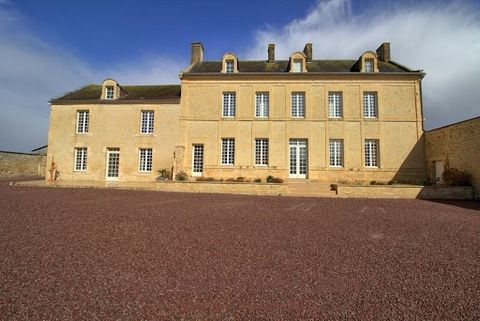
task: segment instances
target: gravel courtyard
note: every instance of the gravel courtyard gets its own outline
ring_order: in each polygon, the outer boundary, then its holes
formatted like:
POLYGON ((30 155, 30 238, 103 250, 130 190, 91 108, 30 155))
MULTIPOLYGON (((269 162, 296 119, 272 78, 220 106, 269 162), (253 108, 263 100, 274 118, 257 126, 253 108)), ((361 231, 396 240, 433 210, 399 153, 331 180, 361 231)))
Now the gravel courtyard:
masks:
POLYGON ((469 202, 434 202, 415 200, 383 200, 335 199, 166 193, 158 192, 94 189, 40 188, 9 186, 0 181, 0 320, 471 320, 480 319, 480 204, 469 202))

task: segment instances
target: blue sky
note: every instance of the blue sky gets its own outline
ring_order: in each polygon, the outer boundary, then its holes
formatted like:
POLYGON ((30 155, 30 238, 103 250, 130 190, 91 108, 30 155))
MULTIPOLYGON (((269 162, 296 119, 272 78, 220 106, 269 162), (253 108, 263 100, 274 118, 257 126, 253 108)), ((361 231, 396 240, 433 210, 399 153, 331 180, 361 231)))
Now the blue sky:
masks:
POLYGON ((301 50, 306 42, 313 42, 314 59, 341 58, 357 58, 364 50, 374 50, 383 41, 391 42, 393 60, 416 69, 424 69, 427 73, 424 84, 425 127, 430 128, 480 115, 480 92, 477 87, 480 82, 480 4, 474 1, 422 1, 279 0, 231 2, 227 1, 106 1, 0 0, 0 150, 28 151, 47 142, 49 109, 48 100, 65 92, 89 83, 98 83, 110 76, 125 84, 178 83, 178 73, 189 63, 190 41, 204 42, 207 60, 219 59, 225 51, 235 51, 241 59, 265 59, 267 44, 274 41, 277 46, 277 58, 286 58, 293 51, 301 50))

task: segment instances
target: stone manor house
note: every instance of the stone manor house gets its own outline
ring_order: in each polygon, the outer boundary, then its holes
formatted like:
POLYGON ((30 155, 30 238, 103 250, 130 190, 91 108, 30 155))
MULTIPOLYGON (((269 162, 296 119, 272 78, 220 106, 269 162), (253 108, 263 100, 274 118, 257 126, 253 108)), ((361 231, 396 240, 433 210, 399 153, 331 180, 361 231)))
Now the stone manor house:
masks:
POLYGON ((366 51, 356 60, 316 60, 312 55, 312 44, 306 44, 304 50, 292 53, 288 60, 276 60, 274 43, 269 45, 266 60, 244 61, 234 53, 226 52, 220 60, 204 61, 204 46, 200 43, 191 43, 191 64, 180 73, 181 85, 123 85, 110 78, 99 84, 92 84, 51 100, 47 170, 54 159, 61 180, 110 181, 155 181, 162 169, 185 172, 192 177, 235 178, 264 179, 269 175, 287 179, 333 182, 344 181, 358 182, 381 181, 418 181, 426 178, 423 127, 421 81, 425 74, 420 70, 412 70, 390 59, 390 43, 382 43, 376 52, 366 51))

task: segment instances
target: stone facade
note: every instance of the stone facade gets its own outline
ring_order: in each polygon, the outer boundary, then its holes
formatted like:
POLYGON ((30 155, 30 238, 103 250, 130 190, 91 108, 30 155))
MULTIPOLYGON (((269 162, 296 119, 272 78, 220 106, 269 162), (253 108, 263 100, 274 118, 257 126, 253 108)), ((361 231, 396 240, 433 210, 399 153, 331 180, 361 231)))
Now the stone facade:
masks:
POLYGON ((480 198, 480 117, 467 120, 440 128, 431 130, 425 133, 425 137, 427 169, 429 176, 432 180, 436 180, 441 174, 442 168, 453 167, 471 174, 472 183, 475 188, 476 198, 480 198))
POLYGON ((46 155, 27 154, 23 153, 5 152, 0 151, 0 176, 45 176, 46 160, 46 155))
POLYGON ((60 179, 69 180, 104 181, 108 179, 110 152, 119 153, 118 181, 151 181, 157 178, 159 170, 164 169, 215 178, 245 177, 251 179, 260 178, 264 181, 267 174, 286 179, 295 177, 315 181, 335 182, 348 181, 356 182, 383 181, 418 181, 426 178, 423 133, 423 121, 420 84, 424 74, 420 71, 411 70, 391 61, 389 44, 383 44, 376 52, 368 51, 355 60, 313 60, 312 44, 307 44, 304 50, 293 53, 289 60, 275 60, 274 44, 268 46, 268 61, 242 61, 233 53, 226 53, 220 61, 204 61, 203 45, 195 42, 192 46, 192 64, 181 73, 178 99, 173 96, 171 88, 144 88, 140 86, 122 86, 108 78, 101 86, 91 85, 56 99, 52 99, 48 148, 48 162, 55 160, 60 179), (145 110, 153 111, 155 116, 154 130, 152 134, 140 134, 141 114, 145 110), (378 143, 377 166, 366 166, 365 141, 371 139, 378 143), (334 139, 343 141, 340 166, 331 166, 329 141, 334 139), (340 93, 342 113, 340 117, 329 116, 329 96, 331 92, 340 93), (265 139, 268 143, 266 163, 260 165, 256 163, 255 139, 265 139), (152 171, 140 172, 141 163, 139 152, 141 148, 153 149, 152 171), (267 93, 269 110, 267 117, 257 117, 256 112, 257 93, 267 93), (222 164, 222 139, 232 139, 234 143, 232 164, 222 164), (364 93, 374 93, 376 113, 374 117, 364 117, 364 93), (303 116, 292 116, 292 96, 295 92, 303 95, 303 116), (87 133, 78 133, 79 111, 89 111, 89 128, 87 133), (234 93, 234 114, 226 117, 224 113, 224 93, 234 93), (80 171, 76 168, 76 148, 86 148, 86 167, 80 171), (295 166, 302 162, 306 173, 292 176, 292 155, 296 155, 295 166), (193 169, 194 146, 201 146, 201 162, 197 153, 196 163, 202 172, 193 169), (305 149, 294 149, 291 142, 300 142, 305 149))

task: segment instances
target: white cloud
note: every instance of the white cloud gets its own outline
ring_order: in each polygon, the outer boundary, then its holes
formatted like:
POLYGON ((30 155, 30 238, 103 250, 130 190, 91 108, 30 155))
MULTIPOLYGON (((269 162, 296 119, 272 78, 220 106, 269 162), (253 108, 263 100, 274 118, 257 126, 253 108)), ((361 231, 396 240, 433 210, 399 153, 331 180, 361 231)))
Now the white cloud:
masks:
POLYGON ((480 115, 480 17, 479 8, 467 2, 458 1, 447 3, 443 2, 422 4, 408 2, 398 5, 383 4, 358 14, 352 13, 351 2, 347 0, 319 1, 305 17, 297 19, 280 29, 268 27, 257 32, 253 46, 245 55, 250 58, 265 59, 267 43, 276 43, 276 53, 279 58, 286 58, 294 51, 302 50, 305 43, 312 42, 314 50, 314 59, 343 58, 358 58, 363 51, 376 49, 380 43, 386 41, 391 42, 392 59, 413 69, 423 69, 427 74, 423 82, 424 111, 426 120, 425 125, 430 128, 480 115))
MULTIPOLYGON (((0 6, 0 150, 27 151, 47 143, 49 110, 48 100, 63 93, 90 83, 99 83, 104 79, 110 77, 117 79, 120 83, 141 84, 178 83, 178 72, 188 63, 159 56, 145 56, 135 60, 117 64, 110 68, 99 68, 88 63, 63 48, 53 44, 45 42, 27 27, 28 19, 12 8, 6 9, 0 6)), ((5 0, 0 0, 0 4, 5 3, 5 0)))

